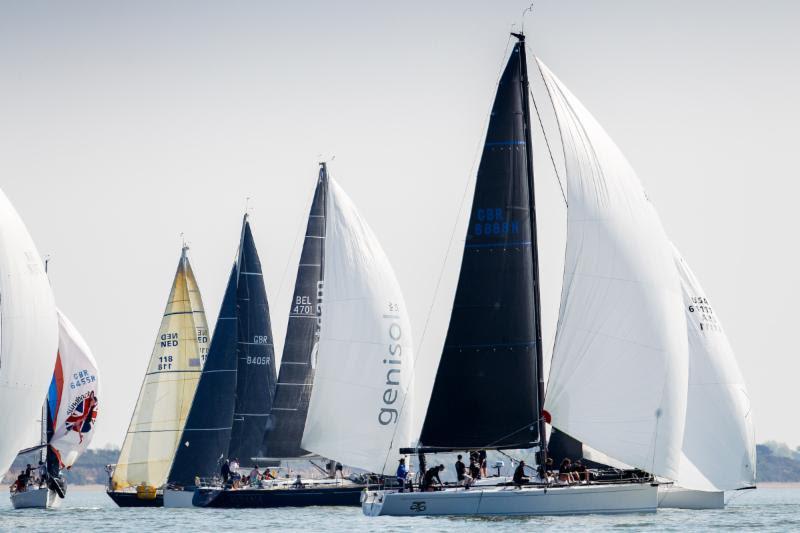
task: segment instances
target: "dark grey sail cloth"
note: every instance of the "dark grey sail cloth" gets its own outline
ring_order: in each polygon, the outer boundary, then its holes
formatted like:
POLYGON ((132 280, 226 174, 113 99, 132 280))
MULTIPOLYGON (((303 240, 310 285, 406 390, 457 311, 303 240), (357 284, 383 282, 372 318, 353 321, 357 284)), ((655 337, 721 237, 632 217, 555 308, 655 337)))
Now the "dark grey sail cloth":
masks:
POLYGON ((540 355, 536 339, 537 312, 534 297, 533 235, 530 210, 529 181, 523 101, 527 96, 522 83, 524 60, 517 42, 499 82, 478 173, 458 284, 447 334, 420 440, 421 447, 439 449, 528 448, 538 443, 538 420, 541 408, 537 390, 537 359, 540 355))
POLYGON ((236 314, 237 298, 237 265, 234 264, 229 278, 207 357, 177 450, 167 479, 169 484, 183 486, 193 486, 195 477, 208 478, 217 474, 228 451, 231 434, 236 393, 237 357, 237 318, 236 314))
POLYGON ((276 372, 273 341, 268 303, 261 266, 248 220, 246 215, 243 224, 238 264, 237 311, 237 361, 237 375, 236 398, 232 431, 228 454, 232 458, 238 458, 241 466, 253 466, 252 458, 259 456, 268 417, 272 407, 276 381, 276 372))
POLYGON ((310 455, 301 445, 314 378, 314 367, 321 322, 327 187, 326 168, 324 162, 320 167, 318 180, 310 211, 294 289, 276 393, 262 449, 261 457, 286 459, 310 455))

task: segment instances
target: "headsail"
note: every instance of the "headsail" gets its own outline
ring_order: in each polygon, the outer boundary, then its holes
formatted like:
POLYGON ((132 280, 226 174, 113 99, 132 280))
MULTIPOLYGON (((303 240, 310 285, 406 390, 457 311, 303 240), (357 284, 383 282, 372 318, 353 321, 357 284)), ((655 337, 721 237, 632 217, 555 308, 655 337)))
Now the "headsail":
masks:
POLYGON ((728 339, 717 316, 699 282, 677 249, 673 247, 674 260, 680 276, 689 343, 689 382, 685 432, 682 445, 683 456, 677 482, 681 487, 699 490, 732 490, 755 485, 756 459, 754 434, 750 403, 744 381, 728 339))
POLYGON ((305 425, 314 377, 321 323, 327 191, 328 185, 326 165, 321 163, 317 184, 309 215, 304 241, 299 263, 274 401, 262 450, 262 457, 293 458, 309 455, 300 445, 305 425))
POLYGON ((403 296, 392 268, 376 237, 338 184, 332 178, 329 183, 325 247, 325 303, 316 373, 301 448, 343 463, 377 473, 393 471, 395 464, 386 458, 395 458, 399 447, 411 441, 409 416, 399 417, 411 378, 413 352, 410 325, 403 296))
POLYGON ((680 284, 674 268, 670 246, 659 219, 628 162, 607 134, 577 99, 539 62, 561 129, 566 160, 568 204, 567 248, 560 314, 546 400, 554 425, 569 435, 622 462, 674 480, 678 475, 684 428, 688 363, 685 320, 682 314, 680 284))
POLYGON ((219 470, 221 460, 227 455, 230 439, 236 394, 237 354, 237 267, 234 263, 227 285, 208 354, 177 450, 167 479, 169 483, 185 486, 192 486, 197 475, 203 478, 213 477, 219 470))
POLYGON ((7 471, 19 450, 29 444, 26 432, 16 430, 41 417, 42 404, 54 366, 58 345, 58 328, 57 315, 52 292, 38 251, 22 220, 4 193, 0 190, 0 296, 0 405, 5 406, 0 413, 0 426, 6 429, 0 442, 0 466, 3 472, 7 471))
POLYGON ((194 303, 189 290, 195 283, 191 274, 186 248, 184 247, 145 377, 112 480, 114 489, 118 490, 144 483, 151 486, 160 487, 165 482, 197 385, 202 368, 200 348, 194 317, 200 309, 194 309, 192 305, 202 305, 198 298, 194 303))
POLYGON ((87 448, 93 439, 99 403, 101 397, 97 364, 86 342, 75 327, 63 313, 59 311, 59 345, 56 364, 47 398, 49 425, 49 446, 59 462, 59 468, 70 468, 87 448))
POLYGON ((237 377, 236 400, 230 444, 228 453, 231 458, 238 458, 242 467, 252 464, 251 459, 259 455, 269 413, 271 409, 276 380, 276 369, 268 301, 260 262, 248 219, 246 214, 243 222, 238 261, 237 314, 237 377))
POLYGON ((538 393, 537 361, 541 348, 537 342, 537 314, 533 291, 536 281, 532 247, 537 245, 532 227, 529 163, 526 153, 525 102, 527 95, 523 87, 525 67, 523 43, 516 43, 499 83, 478 172, 458 284, 448 330, 420 440, 423 446, 453 449, 503 448, 529 448, 539 441, 540 399, 538 393), (464 393, 473 389, 494 391, 491 399, 478 392, 464 393))

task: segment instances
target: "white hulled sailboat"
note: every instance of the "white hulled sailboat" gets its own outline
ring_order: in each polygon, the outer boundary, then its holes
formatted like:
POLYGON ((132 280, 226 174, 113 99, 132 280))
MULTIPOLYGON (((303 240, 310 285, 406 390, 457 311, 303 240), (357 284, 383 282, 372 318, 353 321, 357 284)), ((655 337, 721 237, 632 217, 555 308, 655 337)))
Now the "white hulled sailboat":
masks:
POLYGON ((41 467, 37 471, 38 483, 16 484, 12 486, 11 502, 14 508, 57 508, 66 494, 67 487, 61 471, 72 467, 83 452, 87 449, 93 438, 101 393, 97 364, 86 342, 72 323, 59 310, 59 344, 55 367, 47 397, 42 413, 41 467))
MULTIPOLYGON (((615 461, 647 473, 609 483, 558 486, 540 476, 531 485, 460 488, 421 493, 385 490, 368 493, 362 508, 367 515, 514 515, 654 512, 658 504, 658 487, 650 475, 694 489, 731 464, 709 455, 708 429, 692 425, 710 414, 697 407, 711 395, 727 398, 715 414, 725 416, 719 438, 734 436, 732 485, 748 484, 754 475, 751 433, 740 376, 731 370, 729 349, 710 353, 708 341, 687 341, 686 276, 676 268, 673 249, 655 211, 625 157, 586 109, 537 58, 537 63, 554 108, 563 146, 566 172, 567 240, 561 303, 546 399, 543 385, 538 260, 525 37, 516 33, 517 41, 499 83, 477 177, 458 284, 449 326, 419 442, 405 452, 440 452, 464 450, 537 448, 540 465, 547 457, 545 417, 562 432, 615 461), (460 393, 465 382, 505 392, 494 399, 460 393), (717 359, 715 368, 704 367, 701 359, 717 359), (459 410, 451 409, 452 397, 458 397, 459 410)), ((690 297, 699 298, 695 285, 690 297)))

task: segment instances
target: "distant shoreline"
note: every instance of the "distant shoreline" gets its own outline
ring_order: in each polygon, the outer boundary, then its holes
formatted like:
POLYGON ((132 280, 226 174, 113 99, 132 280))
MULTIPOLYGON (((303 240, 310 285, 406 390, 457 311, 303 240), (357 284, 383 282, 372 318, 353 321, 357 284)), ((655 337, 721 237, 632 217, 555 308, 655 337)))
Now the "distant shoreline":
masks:
POLYGON ((800 482, 758 482, 757 486, 761 488, 791 488, 793 489, 800 488, 800 482))

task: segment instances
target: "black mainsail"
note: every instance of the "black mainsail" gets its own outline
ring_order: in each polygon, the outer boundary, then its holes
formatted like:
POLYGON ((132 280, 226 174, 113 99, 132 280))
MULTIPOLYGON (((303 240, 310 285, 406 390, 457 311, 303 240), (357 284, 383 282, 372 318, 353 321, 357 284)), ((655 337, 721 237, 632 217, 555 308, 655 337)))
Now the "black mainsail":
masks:
POLYGON ((208 354, 177 450, 167 479, 169 484, 184 486, 193 486, 195 477, 207 478, 216 474, 229 446, 236 393, 237 360, 236 356, 237 338, 237 265, 234 264, 227 285, 208 354))
POLYGON ((478 173, 458 284, 448 330, 420 440, 421 450, 439 450, 495 448, 529 448, 539 443, 543 425, 540 414, 543 400, 537 249, 527 72, 524 37, 517 34, 518 39, 499 82, 478 173))
POLYGON ((237 268, 238 281, 237 292, 237 374, 236 397, 231 436, 228 453, 230 458, 238 458, 241 466, 250 466, 253 458, 259 455, 268 416, 272 406, 276 380, 273 339, 267 298, 260 261, 258 256, 247 215, 244 216, 237 268))
POLYGON ((299 263, 289 316, 286 336, 275 397, 262 451, 263 457, 286 459, 310 455, 300 445, 307 417, 314 376, 315 361, 321 322, 327 190, 328 184, 326 163, 320 163, 319 177, 309 214, 304 241, 299 263))

